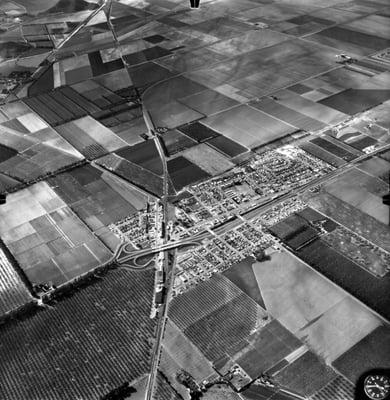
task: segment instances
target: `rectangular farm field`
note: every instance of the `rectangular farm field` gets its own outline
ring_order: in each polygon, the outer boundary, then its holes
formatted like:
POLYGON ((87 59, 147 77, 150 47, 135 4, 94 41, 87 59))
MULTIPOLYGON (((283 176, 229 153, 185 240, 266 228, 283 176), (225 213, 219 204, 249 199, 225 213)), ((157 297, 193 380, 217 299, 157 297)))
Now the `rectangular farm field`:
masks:
POLYGON ((206 126, 199 122, 195 122, 190 124, 179 127, 178 130, 179 130, 191 138, 201 143, 210 139, 213 138, 220 136, 220 134, 212 129, 206 126))
POLYGON ((338 146, 325 139, 321 137, 317 137, 317 138, 311 140, 310 142, 322 148, 338 157, 339 157, 349 162, 356 158, 357 156, 346 150, 340 146, 338 146))
POLYGON ((222 135, 211 139, 207 141, 208 144, 224 154, 229 157, 233 158, 239 155, 248 151, 249 150, 245 147, 230 139, 222 135))
POLYGON ((168 170, 174 186, 177 191, 182 189, 183 187, 209 177, 212 176, 185 158, 181 156, 168 161, 168 170))

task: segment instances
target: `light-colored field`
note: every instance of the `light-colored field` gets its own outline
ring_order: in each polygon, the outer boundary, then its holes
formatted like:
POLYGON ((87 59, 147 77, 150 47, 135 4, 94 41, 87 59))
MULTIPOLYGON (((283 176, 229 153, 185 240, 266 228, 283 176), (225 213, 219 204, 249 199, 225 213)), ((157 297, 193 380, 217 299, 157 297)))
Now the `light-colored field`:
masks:
POLYGON ((88 229, 45 182, 40 182, 32 186, 8 196, 6 204, 0 208, 0 235, 5 243, 32 283, 39 283, 51 281, 57 285, 61 284, 82 274, 108 261, 111 253, 88 229))
POLYGON ((217 175, 226 171, 233 168, 234 164, 227 158, 220 153, 204 143, 202 143, 197 146, 187 149, 180 154, 193 163, 212 175, 217 175))
POLYGON ((127 145, 127 143, 121 139, 110 130, 91 117, 87 116, 73 122, 76 126, 85 132, 85 134, 91 137, 98 143, 111 152, 116 150, 127 145))
POLYGON ((250 148, 256 147, 291 133, 297 129, 276 119, 265 113, 246 105, 238 106, 205 119, 202 123, 243 145, 250 148))
POLYGON ((332 361, 351 347, 358 341, 380 325, 381 321, 342 290, 330 283, 303 263, 287 252, 273 253, 270 261, 255 263, 253 267, 267 310, 287 328, 303 340, 321 356, 328 361, 332 361))

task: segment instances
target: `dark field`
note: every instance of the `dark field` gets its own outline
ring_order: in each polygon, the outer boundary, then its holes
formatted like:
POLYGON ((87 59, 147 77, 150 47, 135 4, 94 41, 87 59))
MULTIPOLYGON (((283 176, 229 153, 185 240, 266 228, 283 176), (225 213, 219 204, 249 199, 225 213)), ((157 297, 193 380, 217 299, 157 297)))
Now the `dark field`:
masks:
POLYGON ((338 167, 346 163, 345 162, 342 158, 337 157, 333 154, 316 145, 315 144, 308 141, 309 142, 304 142, 299 145, 300 148, 318 158, 335 167, 338 167))
POLYGON ((327 232, 331 232, 336 229, 338 225, 332 220, 331 220, 327 218, 322 214, 309 207, 306 208, 298 212, 295 213, 310 223, 319 223, 320 220, 322 225, 324 227, 327 232))
POLYGON ((309 225, 308 221, 298 214, 293 214, 276 224, 269 228, 271 232, 276 236, 282 240, 291 248, 295 250, 299 248, 305 244, 315 239, 319 234, 318 230, 309 225))
POLYGON ((12 188, 14 188, 20 184, 20 182, 1 173, 0 174, 0 193, 2 193, 11 189, 12 188))
POLYGON ((177 130, 171 130, 164 134, 161 138, 166 150, 169 157, 181 151, 194 146, 198 143, 189 137, 183 134, 177 130))
POLYGON ((347 90, 329 97, 323 100, 319 101, 319 103, 335 109, 349 115, 353 115, 364 111, 377 105, 382 103, 390 98, 390 89, 347 89, 347 90))
POLYGON ((348 162, 351 161, 357 157, 340 146, 338 146, 322 137, 318 137, 316 138, 311 140, 310 142, 318 146, 331 153, 337 157, 341 158, 348 162))
POLYGON ((69 86, 65 86, 49 93, 41 94, 31 97, 26 98, 24 101, 30 107, 42 118, 48 122, 52 126, 56 126, 68 122, 86 115, 90 113, 96 113, 101 109, 81 95, 69 86))
POLYGON ((367 371, 374 368, 381 368, 386 369, 390 368, 390 330, 388 326, 381 326, 368 335, 340 357, 334 361, 333 366, 354 383, 356 383, 361 375, 367 371))
POLYGON ((229 279, 258 304, 265 309, 265 305, 258 285, 252 268, 253 260, 252 256, 247 258, 236 264, 222 274, 229 279))
POLYGON ((182 189, 183 187, 196 182, 203 179, 210 177, 211 175, 191 162, 185 158, 181 156, 176 158, 168 161, 168 171, 174 187, 178 191, 182 189))
POLYGON ((161 160, 157 149, 155 144, 153 140, 148 140, 135 145, 131 147, 127 147, 116 152, 119 156, 123 158, 148 170, 157 175, 161 175, 163 173, 161 160))
POLYGON ((94 283, 68 298, 57 302, 54 309, 46 309, 17 324, 10 324, 0 329, 0 351, 2 362, 2 368, 0 373, 2 384, 1 391, 3 399, 12 400, 27 399, 31 400, 54 399, 73 400, 77 398, 96 400, 124 382, 133 380, 148 372, 150 367, 150 354, 156 321, 149 318, 154 276, 153 271, 135 272, 119 270, 108 272, 104 279, 94 283))
POLYGON ((384 317, 390 320, 390 298, 388 295, 390 288, 390 276, 386 276, 380 279, 375 277, 362 269, 357 265, 325 244, 322 240, 317 239, 297 252, 298 256, 318 271, 384 317))
POLYGON ((248 151, 247 147, 242 146, 236 142, 224 136, 219 136, 208 140, 208 142, 207 143, 221 152, 227 156, 232 158, 237 156, 248 151))
POLYGON ((19 153, 15 150, 11 148, 4 146, 0 144, 0 163, 9 159, 13 157, 19 153))
POLYGON ((242 395, 245 400, 291 400, 291 396, 273 390, 260 385, 252 385, 243 391, 242 395))
POLYGON ((220 134, 219 133, 204 125, 198 122, 195 122, 190 124, 179 127, 178 130, 179 130, 184 133, 191 138, 201 143, 210 139, 213 138, 220 136, 220 134))
POLYGON ((279 384, 290 389, 295 392, 305 396, 310 396, 323 387, 336 377, 335 373, 332 369, 321 362, 317 356, 309 350, 303 355, 276 375, 274 378, 279 384))
POLYGON ((29 96, 33 96, 36 95, 50 91, 54 89, 54 85, 53 66, 51 65, 48 67, 46 67, 33 83, 29 86, 28 91, 29 96))
POLYGON ((358 150, 362 151, 367 147, 371 146, 375 146, 378 142, 377 140, 368 136, 362 135, 360 135, 358 140, 348 142, 350 143, 348 144, 358 150))

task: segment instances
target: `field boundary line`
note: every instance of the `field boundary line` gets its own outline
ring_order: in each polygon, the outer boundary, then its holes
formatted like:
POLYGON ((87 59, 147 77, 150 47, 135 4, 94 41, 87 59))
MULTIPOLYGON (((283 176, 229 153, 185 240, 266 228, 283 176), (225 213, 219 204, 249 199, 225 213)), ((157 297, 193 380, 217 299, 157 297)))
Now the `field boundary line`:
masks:
POLYGON ((369 311, 375 315, 387 325, 389 325, 390 323, 386 318, 381 315, 376 311, 372 309, 364 303, 359 299, 354 296, 345 289, 338 285, 329 278, 324 275, 309 264, 305 261, 300 258, 292 252, 286 247, 282 244, 281 245, 284 250, 301 262, 304 264, 317 274, 327 281, 340 290, 344 292, 353 299, 362 305, 369 311))

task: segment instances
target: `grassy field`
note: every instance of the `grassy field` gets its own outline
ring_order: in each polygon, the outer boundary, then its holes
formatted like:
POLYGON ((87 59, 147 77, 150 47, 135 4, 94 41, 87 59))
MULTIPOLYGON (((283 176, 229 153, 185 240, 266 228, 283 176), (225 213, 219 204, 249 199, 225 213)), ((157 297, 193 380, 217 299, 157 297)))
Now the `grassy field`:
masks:
POLYGON ((310 346, 319 355, 328 361, 332 361, 351 347, 359 340, 378 326, 380 322, 377 318, 343 291, 330 283, 293 256, 286 252, 271 254, 271 260, 254 264, 253 269, 267 310, 287 328, 310 346))
POLYGON ((76 398, 87 398, 91 400, 97 400, 114 388, 125 382, 130 382, 150 371, 150 355, 156 321, 149 318, 154 276, 153 271, 137 272, 118 270, 108 272, 104 279, 94 283, 68 298, 58 301, 54 308, 44 310, 16 324, 10 324, 1 328, 0 337, 2 395, 9 400, 27 399, 31 400, 54 399, 72 400, 76 398))
POLYGON ((56 285, 61 284, 78 276, 108 261, 111 255, 110 251, 102 244, 76 216, 61 198, 51 189, 47 183, 41 182, 8 196, 7 203, 0 209, 0 234, 4 242, 21 266, 32 283, 52 282, 56 285))
POLYGON ((226 157, 206 144, 202 143, 197 146, 184 150, 181 155, 213 176, 218 175, 232 168, 233 168, 234 164, 226 157))

